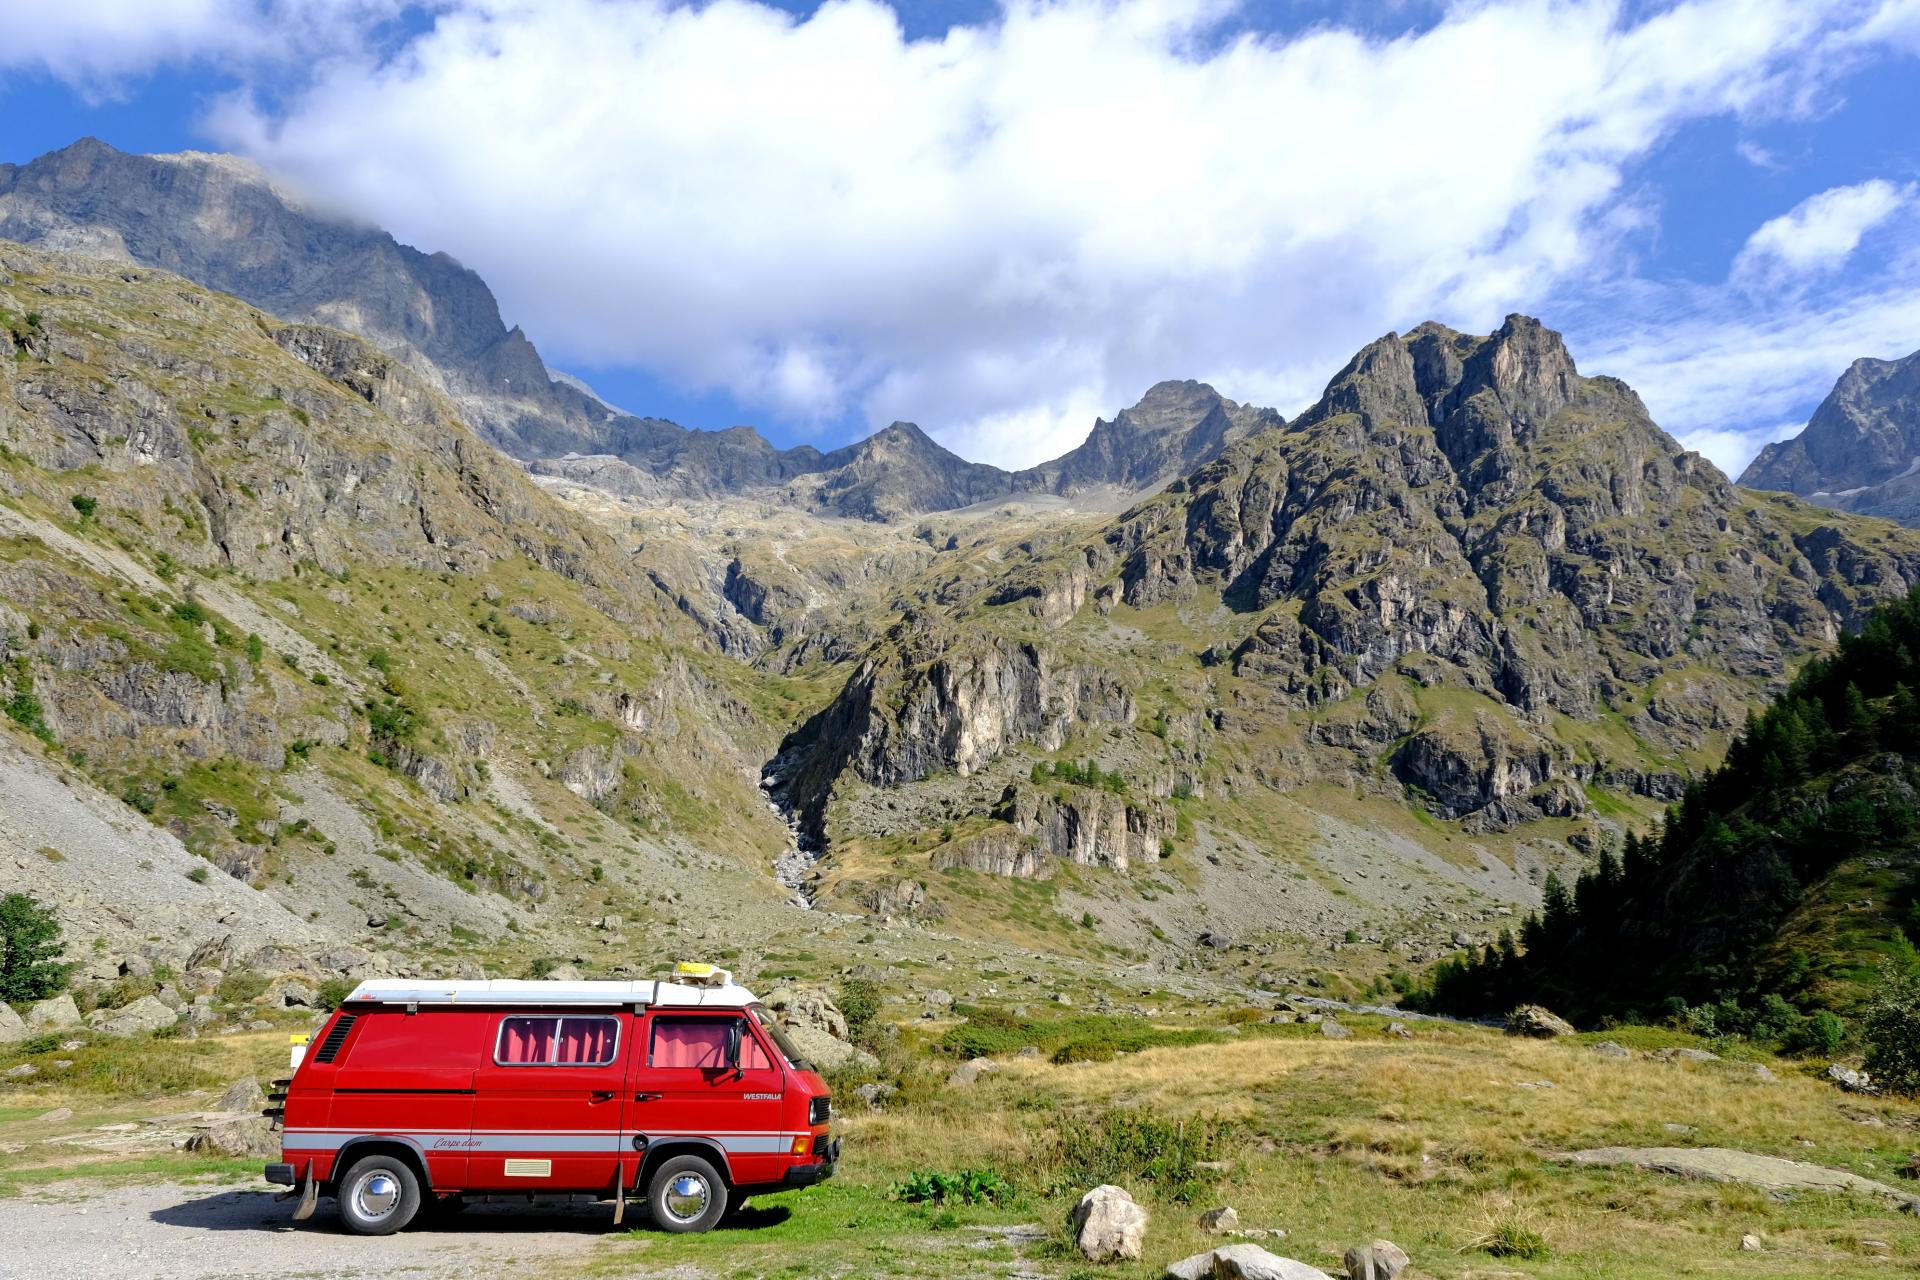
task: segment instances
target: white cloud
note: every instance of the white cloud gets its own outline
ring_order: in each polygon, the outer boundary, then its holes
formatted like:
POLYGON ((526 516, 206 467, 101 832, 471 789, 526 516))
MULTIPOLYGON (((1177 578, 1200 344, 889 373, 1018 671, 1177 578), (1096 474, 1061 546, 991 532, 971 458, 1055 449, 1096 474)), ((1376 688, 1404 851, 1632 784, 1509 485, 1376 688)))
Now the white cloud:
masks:
POLYGON ((220 59, 244 63, 314 57, 363 44, 369 25, 398 14, 405 0, 55 0, 49 4, 23 0, 0 5, 0 70, 40 70, 66 80, 94 98, 111 96, 123 77, 164 64, 220 59))
MULTIPOLYGON (((443 0, 431 29, 400 41, 371 35, 372 4, 310 39, 318 54, 263 100, 235 96, 211 118, 215 134, 322 199, 474 265, 548 354, 564 364, 637 363, 696 389, 720 388, 789 420, 915 419, 962 453, 1014 465, 1056 454, 1160 377, 1204 377, 1231 395, 1297 411, 1362 341, 1431 316, 1484 332, 1508 310, 1540 308, 1619 268, 1622 239, 1643 234, 1651 203, 1622 174, 1690 119, 1797 111, 1827 63, 1859 58, 1851 0, 1682 0, 1635 22, 1615 0, 1475 0, 1393 40, 1324 23, 1291 36, 1249 34, 1235 25, 1254 0, 1009 0, 994 21, 911 42, 882 0, 829 0, 805 21, 749 0, 443 0)), ((44 31, 12 56, 84 77, 183 55, 153 49, 198 38, 227 58, 271 56, 268 11, 319 12, 321 0, 145 0, 89 59, 44 31), (240 35, 210 33, 212 12, 239 13, 240 35)), ((1684 372, 1645 358, 1680 403, 1684 372)), ((1583 366, 1625 373, 1581 350, 1583 366)))
POLYGON ((1897 186, 1880 178, 1857 184, 1833 188, 1806 199, 1785 214, 1767 221, 1751 234, 1735 260, 1732 273, 1737 280, 1755 281, 1812 275, 1836 269, 1853 253, 1866 233, 1890 219, 1914 198, 1914 185, 1897 186))

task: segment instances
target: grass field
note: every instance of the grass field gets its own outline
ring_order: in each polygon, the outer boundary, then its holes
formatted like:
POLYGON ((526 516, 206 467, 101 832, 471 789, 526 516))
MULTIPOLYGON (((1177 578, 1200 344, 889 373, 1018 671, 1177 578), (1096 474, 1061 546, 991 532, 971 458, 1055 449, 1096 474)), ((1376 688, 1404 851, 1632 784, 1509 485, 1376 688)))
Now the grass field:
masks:
MULTIPOLYGON (((1481 1028, 1415 1024, 1411 1039, 1385 1035, 1383 1021, 1350 1015, 1353 1038, 1329 1041, 1312 1026, 1207 1025, 1215 1040, 1056 1066, 1047 1055, 1002 1054, 997 1068, 969 1087, 944 1083, 954 1059, 937 1052, 938 1030, 912 1029, 888 1051, 885 1070, 902 1085, 896 1105, 871 1113, 843 1092, 847 1153, 839 1177, 823 1187, 764 1199, 715 1234, 690 1238, 609 1227, 588 1268, 595 1275, 699 1274, 719 1277, 1101 1275, 1136 1280, 1216 1243, 1196 1223, 1205 1208, 1231 1203, 1246 1226, 1284 1229, 1267 1247, 1337 1274, 1345 1247, 1383 1236, 1407 1249, 1419 1273, 1445 1280, 1506 1277, 1844 1277, 1912 1273, 1920 1264, 1920 1219, 1873 1199, 1685 1181, 1654 1173, 1566 1166, 1555 1154, 1600 1145, 1722 1146, 1842 1168, 1897 1185, 1920 1136, 1920 1110, 1908 1103, 1846 1096, 1818 1077, 1818 1064, 1734 1056, 1711 1062, 1657 1061, 1646 1051, 1700 1043, 1677 1033, 1625 1027, 1609 1034, 1638 1053, 1625 1061, 1592 1052, 1593 1035, 1552 1042, 1518 1041, 1481 1028), (1104 1177, 1123 1183, 1153 1214, 1142 1262, 1093 1267, 1071 1250, 1064 1219, 1078 1193, 1104 1177), (990 1170, 1013 1188, 1005 1203, 901 1203, 888 1189, 913 1171, 990 1170), (1210 1151, 1198 1145, 1216 1121, 1228 1122, 1210 1151), (1168 1133, 1190 1140, 1190 1151, 1168 1154, 1168 1133), (1221 1172, 1191 1166, 1198 1155, 1217 1157, 1221 1172), (1746 1233, 1764 1241, 1758 1253, 1739 1248, 1746 1233)), ((83 1085, 0 1088, 0 1193, 19 1194, 67 1178, 248 1179, 252 1166, 88 1141, 208 1102, 165 1090, 168 1058, 200 1054, 187 1041, 132 1042, 125 1078, 155 1084, 142 1099, 83 1085), (62 1122, 35 1119, 58 1106, 75 1112, 62 1122)), ((195 1071, 271 1074, 285 1046, 282 1033, 222 1037, 195 1071)))

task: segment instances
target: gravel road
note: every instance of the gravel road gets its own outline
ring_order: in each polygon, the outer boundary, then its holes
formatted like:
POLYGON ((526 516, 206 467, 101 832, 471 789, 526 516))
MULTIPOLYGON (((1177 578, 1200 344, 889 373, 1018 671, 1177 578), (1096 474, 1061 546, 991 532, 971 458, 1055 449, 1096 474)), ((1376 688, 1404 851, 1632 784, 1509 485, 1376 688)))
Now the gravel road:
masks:
POLYGON ((39 1280, 240 1280, 244 1278, 320 1280, 489 1280, 508 1275, 564 1276, 587 1262, 602 1239, 612 1233, 610 1205, 538 1209, 476 1206, 444 1226, 417 1225, 388 1238, 352 1238, 338 1229, 328 1200, 307 1223, 291 1223, 292 1203, 276 1203, 270 1192, 172 1184, 111 1187, 77 1183, 50 1185, 0 1203, 0 1277, 39 1280))

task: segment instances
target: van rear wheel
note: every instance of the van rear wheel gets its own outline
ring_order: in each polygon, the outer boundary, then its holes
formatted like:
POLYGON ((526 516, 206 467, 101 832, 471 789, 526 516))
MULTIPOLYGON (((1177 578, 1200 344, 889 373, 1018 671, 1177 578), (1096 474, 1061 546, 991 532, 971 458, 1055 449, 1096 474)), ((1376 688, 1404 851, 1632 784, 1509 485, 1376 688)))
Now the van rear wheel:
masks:
POLYGON ((374 1154, 356 1161, 337 1184, 338 1213, 343 1226, 353 1234, 375 1236, 395 1233, 412 1220, 420 1208, 421 1196, 418 1180, 406 1161, 392 1155, 374 1154))
POLYGON ((648 1191, 649 1207, 654 1221, 661 1229, 673 1233, 691 1233, 709 1231, 727 1211, 728 1189, 715 1168, 708 1160, 696 1155, 680 1155, 664 1161, 654 1173, 648 1191))

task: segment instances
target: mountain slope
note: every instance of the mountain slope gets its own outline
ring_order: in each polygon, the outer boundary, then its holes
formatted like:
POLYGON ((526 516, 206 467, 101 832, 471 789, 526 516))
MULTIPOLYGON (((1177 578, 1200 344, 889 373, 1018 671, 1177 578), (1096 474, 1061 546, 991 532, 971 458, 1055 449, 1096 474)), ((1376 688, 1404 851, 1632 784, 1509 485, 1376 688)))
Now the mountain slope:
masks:
POLYGON ((1739 480, 1748 487, 1792 492, 1831 508, 1889 517, 1909 525, 1920 524, 1920 351, 1899 360, 1858 359, 1847 369, 1799 437, 1765 446, 1739 480))
MULTIPOLYGON (((1920 582, 1920 535, 1742 491, 1659 429, 1624 383, 1580 375, 1556 334, 1521 316, 1481 338, 1430 325, 1370 344, 1295 423, 1259 433, 1089 536, 1068 530, 1003 556, 983 577, 932 569, 905 601, 906 617, 869 649, 833 704, 789 739, 770 770, 779 792, 826 851, 824 889, 871 896, 874 885, 956 864, 1042 875, 1067 863, 1124 868, 1162 855, 1291 844, 1274 827, 1351 814, 1398 827, 1387 805, 1458 826, 1408 834, 1480 862, 1467 892, 1522 901, 1572 840, 1590 854, 1623 817, 1680 794, 1688 773, 1711 764, 1753 703, 1881 602, 1920 582), (923 853, 874 855, 916 824, 922 832, 923 853)), ((1210 898, 1204 910, 1254 929, 1247 904, 1210 898)), ((1460 885, 1414 892, 1431 911, 1460 885)))
POLYGON ((1439 968, 1431 995, 1432 1006, 1454 1012, 1501 1012, 1523 1001, 1545 1002, 1579 1020, 1646 1017, 1674 1007, 1707 1006, 1697 1017, 1724 1031, 1745 1031, 1756 1018, 1779 1020, 1778 999, 1799 1007, 1850 1011, 1859 1004, 1883 954, 1905 950, 1920 899, 1920 872, 1911 841, 1920 819, 1920 623, 1919 591, 1880 609, 1830 657, 1816 660, 1733 742, 1724 765, 1691 787, 1662 827, 1580 878, 1571 893, 1550 891, 1543 915, 1529 920, 1518 940, 1439 968))
POLYGON ((1084 444, 1048 464, 1018 473, 957 458, 910 424, 901 423, 831 454, 806 445, 779 450, 748 426, 705 432, 613 410, 570 379, 555 379, 521 329, 505 327, 493 296, 481 278, 444 253, 423 254, 387 234, 307 206, 249 163, 229 156, 194 153, 134 157, 89 137, 23 166, 0 165, 0 238, 95 254, 168 270, 281 315, 353 332, 406 362, 450 397, 461 417, 496 446, 553 474, 630 495, 703 498, 746 493, 793 501, 812 511, 883 520, 1028 492, 1070 497, 1094 489, 1132 494, 1163 484, 1252 429, 1279 420, 1269 411, 1245 411, 1197 384, 1168 384, 1110 423, 1100 421, 1084 444))
MULTIPOLYGON (((707 635, 610 536, 551 497, 466 429, 445 399, 406 366, 338 330, 278 323, 247 305, 159 272, 0 244, 0 700, 11 751, 35 753, 169 834, 172 866, 184 850, 256 890, 321 937, 401 953, 416 967, 487 958, 520 970, 530 949, 592 956, 618 944, 617 927, 594 932, 591 919, 625 920, 673 937, 675 897, 696 892, 749 921, 775 909, 783 894, 765 873, 788 836, 755 794, 756 768, 797 706, 778 677, 751 676, 716 654, 707 635)), ((78 939, 127 914, 124 883, 89 883, 106 854, 50 844, 30 881, 58 880, 55 902, 78 939)), ((168 962, 237 924, 187 908, 168 962)))

